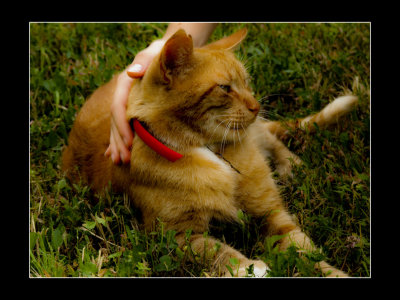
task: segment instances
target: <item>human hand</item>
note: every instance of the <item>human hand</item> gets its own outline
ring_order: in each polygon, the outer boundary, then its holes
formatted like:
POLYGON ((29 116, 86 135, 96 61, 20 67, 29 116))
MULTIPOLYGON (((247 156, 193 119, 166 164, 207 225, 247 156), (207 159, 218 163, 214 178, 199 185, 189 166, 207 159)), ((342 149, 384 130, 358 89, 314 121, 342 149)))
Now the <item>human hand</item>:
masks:
POLYGON ((125 71, 118 75, 117 84, 111 107, 111 121, 110 144, 104 155, 111 158, 114 164, 126 163, 130 163, 130 148, 132 144, 134 134, 126 117, 126 112, 128 97, 134 78, 139 78, 143 76, 153 59, 161 50, 165 42, 164 40, 156 40, 148 47, 137 54, 132 63, 125 71))

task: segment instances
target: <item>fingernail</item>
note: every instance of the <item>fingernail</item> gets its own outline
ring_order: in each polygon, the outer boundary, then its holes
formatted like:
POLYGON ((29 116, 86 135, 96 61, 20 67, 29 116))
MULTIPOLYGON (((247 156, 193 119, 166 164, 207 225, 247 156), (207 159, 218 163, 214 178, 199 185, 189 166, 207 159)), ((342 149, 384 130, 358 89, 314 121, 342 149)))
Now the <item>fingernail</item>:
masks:
POLYGON ((142 66, 139 64, 134 64, 134 65, 129 67, 127 71, 132 73, 136 73, 141 71, 142 70, 142 66))
POLYGON ((114 154, 111 154, 111 158, 113 162, 115 162, 115 158, 114 160, 115 157, 114 154))

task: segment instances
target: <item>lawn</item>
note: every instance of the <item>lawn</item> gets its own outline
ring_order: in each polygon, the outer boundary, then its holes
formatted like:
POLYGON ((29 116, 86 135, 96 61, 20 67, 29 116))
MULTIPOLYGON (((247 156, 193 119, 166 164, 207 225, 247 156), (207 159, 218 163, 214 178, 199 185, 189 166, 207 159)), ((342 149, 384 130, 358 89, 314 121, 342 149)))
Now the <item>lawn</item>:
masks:
MULTIPOLYGON (((264 239, 258 235, 259 224, 252 217, 240 212, 241 224, 221 224, 214 222, 209 233, 230 244, 250 257, 262 259, 271 267, 271 277, 321 276, 310 268, 315 260, 324 259, 355 277, 370 277, 370 23, 299 23, 246 24, 232 23, 219 25, 209 40, 216 40, 244 26, 248 27, 248 35, 236 55, 245 62, 251 76, 254 93, 266 112, 264 117, 275 121, 304 116, 318 111, 335 98, 351 90, 359 99, 359 106, 337 125, 325 130, 319 128, 312 134, 300 129, 290 133, 283 142, 305 162, 302 166, 294 167, 294 178, 284 179, 276 177, 289 210, 296 218, 303 229, 322 250, 322 254, 317 253, 303 254, 290 247, 286 252, 277 252, 274 242, 277 237, 264 239), (299 259, 305 254, 309 262, 299 259)), ((60 164, 62 149, 68 142, 68 135, 76 115, 85 100, 93 91, 127 66, 138 52, 163 35, 168 24, 148 23, 72 23, 30 23, 30 237, 30 277, 176 277, 202 277, 213 276, 208 265, 193 253, 189 243, 183 248, 177 247, 173 231, 165 231, 161 222, 157 231, 147 232, 140 230, 139 215, 130 205, 126 196, 110 192, 96 203, 89 187, 71 184, 62 174, 60 164), (196 256, 194 261, 188 260, 189 256, 196 256)))

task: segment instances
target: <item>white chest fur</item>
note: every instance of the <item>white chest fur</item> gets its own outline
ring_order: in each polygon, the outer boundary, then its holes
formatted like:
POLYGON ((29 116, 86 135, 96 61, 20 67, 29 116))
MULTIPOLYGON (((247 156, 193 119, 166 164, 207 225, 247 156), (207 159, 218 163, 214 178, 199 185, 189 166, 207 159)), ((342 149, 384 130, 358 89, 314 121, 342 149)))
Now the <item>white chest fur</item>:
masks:
POLYGON ((205 147, 199 147, 194 149, 194 155, 198 155, 204 159, 212 162, 216 164, 223 172, 231 174, 233 170, 232 169, 231 167, 213 152, 207 148, 205 147))

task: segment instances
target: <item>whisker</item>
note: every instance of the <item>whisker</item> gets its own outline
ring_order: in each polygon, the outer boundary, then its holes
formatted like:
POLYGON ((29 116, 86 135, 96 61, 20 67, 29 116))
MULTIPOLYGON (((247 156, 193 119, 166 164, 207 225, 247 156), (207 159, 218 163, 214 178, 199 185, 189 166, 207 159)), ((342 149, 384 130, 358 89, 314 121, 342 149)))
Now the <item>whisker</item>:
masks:
POLYGON ((234 123, 234 149, 236 145, 235 146, 236 139, 236 135, 237 133, 239 137, 238 129, 237 131, 237 125, 238 125, 236 121, 234 123))
POLYGON ((219 123, 214 130, 207 143, 210 142, 211 139, 215 133, 218 127, 223 123, 227 121, 229 121, 229 119, 225 120, 224 120, 219 123))
POLYGON ((257 117, 257 118, 265 121, 270 122, 271 120, 258 116, 257 117))
POLYGON ((259 101, 260 101, 270 98, 268 97, 283 96, 289 96, 293 97, 296 95, 292 94, 282 93, 278 93, 276 94, 272 94, 266 95, 260 98, 259 101))
POLYGON ((261 114, 268 114, 273 113, 269 110, 264 109, 266 108, 261 108, 259 112, 261 114))
POLYGON ((262 107, 259 111, 259 113, 267 113, 267 110, 263 108, 262 107))
POLYGON ((263 116, 268 117, 276 116, 278 114, 274 111, 268 110, 269 111, 265 110, 260 110, 258 114, 259 115, 263 116))
POLYGON ((221 115, 216 115, 215 118, 227 116, 230 117, 233 115, 231 114, 223 114, 221 115))
POLYGON ((235 127, 236 122, 234 120, 233 124, 233 128, 234 134, 233 139, 234 147, 235 149, 235 140, 236 136, 235 127))
POLYGON ((259 102, 263 102, 261 101, 268 99, 269 95, 265 95, 267 96, 262 97, 259 99, 258 100, 259 102))
POLYGON ((237 126, 238 124, 237 130, 238 128, 238 137, 239 143, 242 147, 242 144, 239 132, 239 123, 242 127, 243 129, 242 122, 238 122, 237 126))
POLYGON ((246 130, 242 123, 240 124, 241 126, 244 131, 244 132, 248 138, 247 130, 246 132, 246 130))
POLYGON ((236 132, 235 137, 236 140, 236 133, 237 135, 237 141, 241 140, 240 139, 239 130, 239 121, 235 123, 235 134, 236 132))
POLYGON ((230 120, 228 124, 227 123, 226 127, 223 137, 221 144, 220 150, 221 154, 223 154, 225 147, 225 141, 227 134, 229 130, 229 127, 232 121, 230 120))
POLYGON ((230 126, 232 122, 232 121, 228 123, 226 127, 227 128, 225 134, 224 133, 225 138, 224 141, 225 139, 224 143, 223 152, 224 152, 226 144, 227 144, 227 138, 230 130, 230 126))

